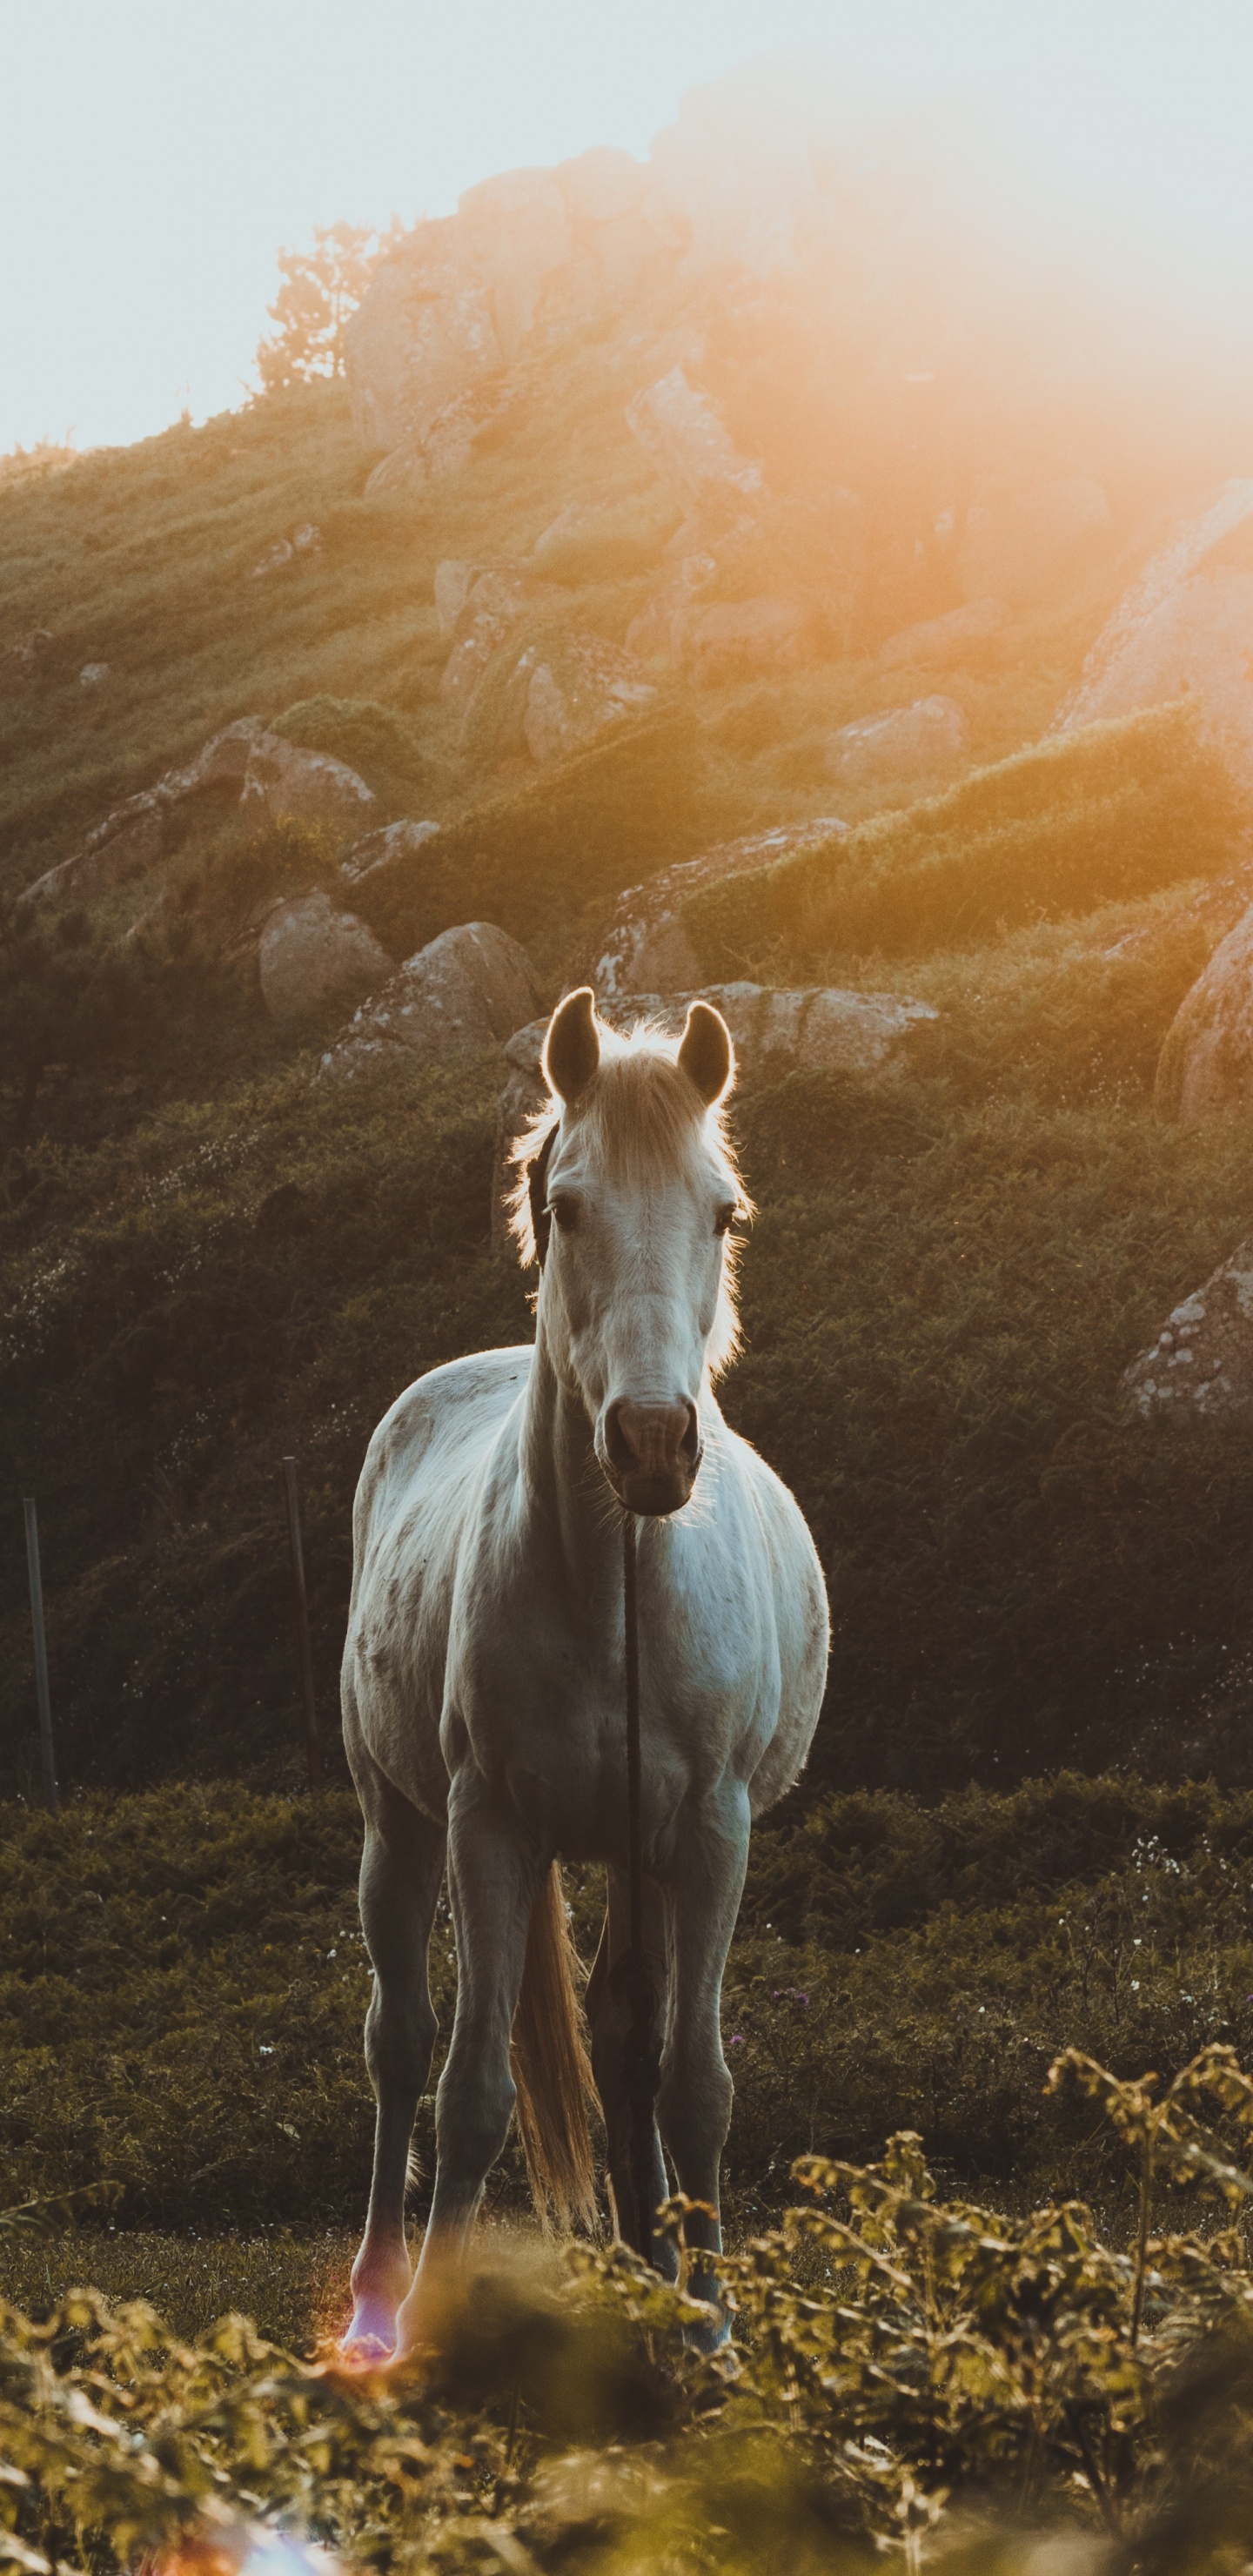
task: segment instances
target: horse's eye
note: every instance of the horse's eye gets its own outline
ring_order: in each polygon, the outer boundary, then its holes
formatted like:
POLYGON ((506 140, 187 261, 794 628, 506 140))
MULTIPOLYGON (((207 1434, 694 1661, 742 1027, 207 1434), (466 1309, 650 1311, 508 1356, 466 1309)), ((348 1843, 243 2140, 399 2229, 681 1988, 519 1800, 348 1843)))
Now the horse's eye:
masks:
POLYGON ((570 1233, 576 1229, 578 1220, 578 1202, 572 1195, 558 1192, 549 1203, 548 1212, 562 1233, 570 1233))
POLYGON ((734 1202, 728 1202, 718 1209, 715 1219, 715 1234, 721 1238, 726 1235, 736 1216, 736 1206, 734 1202))

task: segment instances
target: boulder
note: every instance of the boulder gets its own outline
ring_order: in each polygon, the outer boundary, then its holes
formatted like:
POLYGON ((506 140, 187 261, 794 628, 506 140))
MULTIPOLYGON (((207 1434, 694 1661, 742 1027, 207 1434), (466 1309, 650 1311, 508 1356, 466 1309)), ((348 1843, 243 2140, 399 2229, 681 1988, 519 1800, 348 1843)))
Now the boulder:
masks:
POLYGON ((405 444, 420 444, 435 417, 458 396, 501 371, 504 359, 494 320, 490 285, 477 269, 456 217, 419 224, 395 252, 378 262, 368 292, 345 326, 345 361, 355 431, 362 444, 391 451, 405 444))
POLYGON ((464 715, 492 658, 528 610, 563 595, 553 586, 529 580, 525 575, 492 569, 481 573, 471 584, 453 632, 452 648, 438 687, 445 702, 464 715))
POLYGON ((698 887, 770 865, 848 828, 835 817, 822 818, 743 837, 664 870, 645 883, 628 888, 617 900, 601 949, 587 976, 608 1007, 637 992, 664 994, 689 990, 699 985, 701 966, 683 920, 683 904, 698 887))
POLYGON ((1247 1238, 1202 1286, 1173 1309, 1155 1343, 1128 1366, 1122 1382, 1143 1417, 1164 1422, 1246 1416, 1253 1405, 1253 1238, 1247 1238))
POLYGON ((526 744, 536 762, 543 767, 584 747, 610 726, 646 714, 657 704, 659 695, 631 654, 595 635, 572 633, 544 646, 531 646, 519 661, 519 678, 527 670, 522 726, 526 744))
POLYGON ((533 548, 532 561, 544 578, 567 584, 621 578, 643 571, 658 560, 675 526, 675 512, 658 486, 656 494, 617 496, 607 499, 587 498, 568 504, 541 533, 533 548))
POLYGON ((536 1008, 540 991, 530 959, 520 945, 492 924, 477 922, 447 930, 411 958, 359 1010, 322 1061, 322 1071, 349 1078, 409 1057, 440 1059, 475 1053, 508 1037, 536 1008))
POLYGON ((252 748, 266 732, 263 718, 248 715, 235 721, 209 740, 189 764, 166 773, 155 793, 170 803, 241 792, 252 748))
POLYGON ((673 490, 680 505, 719 517, 752 503, 764 490, 761 464, 739 455, 713 401, 692 387, 681 364, 633 399, 625 414, 629 428, 673 490))
POLYGON ((110 677, 111 666, 105 661, 93 661, 83 666, 79 674, 80 686, 90 691, 105 685, 110 677))
POLYGON ((188 765, 168 771, 155 788, 129 798, 89 832, 80 850, 27 888, 28 898, 91 902, 121 882, 147 873, 164 855, 166 844, 165 815, 172 806, 208 797, 233 797, 241 785, 254 744, 266 737, 262 718, 245 716, 215 735, 188 765))
POLYGON ((423 488, 427 480, 427 466, 421 443, 414 441, 406 441, 383 458, 366 479, 365 491, 367 496, 378 496, 396 492, 416 492, 423 488))
POLYGON ((327 754, 295 746, 274 734, 262 733, 252 745, 246 767, 240 812, 252 829, 283 820, 323 825, 335 832, 349 831, 358 834, 371 817, 377 800, 357 772, 327 754))
POLYGON ((1037 606, 1068 577, 1073 578, 1108 542, 1111 511, 1102 485, 1089 476, 1075 475, 1050 480, 1024 490, 974 503, 968 508, 958 554, 959 577, 966 600, 972 604, 994 596, 1019 609, 1037 606))
POLYGON ((967 754, 967 729, 964 713, 954 700, 933 695, 878 716, 860 719, 839 729, 827 742, 825 760, 829 773, 847 787, 886 784, 945 773, 960 764, 967 754))
POLYGON ((126 800, 88 834, 81 850, 34 882, 26 891, 26 900, 92 902, 124 881, 145 875, 162 858, 165 846, 165 804, 156 791, 145 791, 126 800))
POLYGON ((1234 1108, 1247 1108, 1253 1100, 1253 905, 1218 946, 1180 1006, 1162 1047, 1155 1080, 1154 1105, 1158 1117, 1192 1125, 1234 1108))
POLYGON ((250 569, 249 577, 254 580, 265 577, 294 560, 294 549, 290 539, 281 537, 272 540, 250 569))
MULTIPOLYGON (((788 991, 737 982, 664 995, 646 992, 598 998, 597 1009, 606 1023, 625 1032, 645 1018, 671 1036, 681 1033, 691 1001, 700 997, 716 1005, 727 1021, 735 1047, 739 1077, 745 1085, 779 1080, 800 1067, 834 1069, 862 1075, 890 1071, 915 1028, 939 1017, 934 1008, 913 998, 822 988, 788 991)), ((498 1101, 491 1213, 492 1238, 503 1242, 508 1232, 507 1196, 514 1183, 513 1147, 547 1097, 541 1074, 542 1047, 549 1022, 545 1016, 516 1031, 505 1046, 510 1074, 498 1101)))
POLYGON ((678 611, 671 621, 671 640, 681 653, 692 685, 697 688, 717 687, 765 672, 797 668, 820 651, 824 632, 822 618, 811 603, 772 596, 763 596, 735 603, 696 604, 678 611))
POLYGON ((690 613, 719 571, 715 557, 706 551, 694 551, 682 556, 662 587, 628 625, 625 640, 626 649, 643 660, 679 653, 690 613))
POLYGON ((367 835, 350 849, 340 864, 340 875, 350 885, 358 885, 377 871, 416 855, 426 841, 438 834, 439 826, 435 821, 400 820, 367 835))
POLYGON ((261 995, 270 1016, 282 1026, 294 1025, 322 1011, 330 1003, 344 1004, 375 989, 392 972, 392 961, 364 922, 349 912, 338 910, 327 893, 321 890, 279 903, 265 921, 260 934, 258 961, 261 995))
POLYGON ((567 200, 554 171, 522 168, 501 174, 466 190, 457 201, 461 240, 487 286, 497 341, 505 363, 511 365, 532 328, 546 279, 572 259, 574 249, 567 200))
POLYGON ((437 565, 434 578, 434 596, 439 632, 442 640, 450 643, 465 608, 471 588, 489 567, 460 559, 445 559, 437 565))
POLYGON ((1080 683, 1059 710, 1053 730, 1065 731, 1191 695, 1204 733, 1221 747, 1239 784, 1253 789, 1253 575, 1248 558, 1253 529, 1253 479, 1229 482, 1205 512, 1178 531, 1170 544, 1151 559, 1102 631, 1086 661, 1080 683))
POLYGON ((893 635, 880 647, 878 659, 882 667, 893 668, 923 660, 939 667, 961 664, 972 649, 999 631, 1009 622, 1010 612, 1005 600, 992 597, 976 600, 933 619, 923 621, 893 635))

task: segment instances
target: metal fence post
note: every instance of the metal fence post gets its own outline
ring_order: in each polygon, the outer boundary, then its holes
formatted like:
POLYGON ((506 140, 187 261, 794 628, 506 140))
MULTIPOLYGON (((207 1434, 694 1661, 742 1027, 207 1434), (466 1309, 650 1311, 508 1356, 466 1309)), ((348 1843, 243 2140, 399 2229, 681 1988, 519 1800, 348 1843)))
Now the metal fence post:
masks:
POLYGON ((302 1684, 308 1784, 313 1789, 320 1785, 322 1773, 321 1750, 317 1727, 312 1658, 295 1457, 284 1456, 283 1461, 298 1647, 302 1684))
POLYGON ((24 1497, 23 1501, 30 1596, 34 1642, 36 1679, 45 1805, 51 1816, 59 1815, 59 1800, 54 1757, 50 1695, 44 1619, 36 1504, 34 1497, 24 1497))

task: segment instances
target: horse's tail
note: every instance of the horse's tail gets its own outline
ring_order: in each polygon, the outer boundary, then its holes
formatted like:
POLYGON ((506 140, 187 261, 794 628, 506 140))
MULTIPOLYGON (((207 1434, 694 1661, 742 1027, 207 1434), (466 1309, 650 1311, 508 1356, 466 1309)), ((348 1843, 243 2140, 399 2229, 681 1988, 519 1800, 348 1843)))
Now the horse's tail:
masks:
POLYGON ((513 2025, 511 2059, 517 2094, 518 2124, 533 2195, 540 2213, 551 2207, 563 2227, 576 2217, 591 2228, 596 2219, 595 2185, 588 2111, 593 2095, 593 2075, 583 2033, 583 2019, 575 1980, 579 1965, 568 1928, 560 1865, 554 1861, 536 1897, 530 1920, 523 1975, 513 2025))

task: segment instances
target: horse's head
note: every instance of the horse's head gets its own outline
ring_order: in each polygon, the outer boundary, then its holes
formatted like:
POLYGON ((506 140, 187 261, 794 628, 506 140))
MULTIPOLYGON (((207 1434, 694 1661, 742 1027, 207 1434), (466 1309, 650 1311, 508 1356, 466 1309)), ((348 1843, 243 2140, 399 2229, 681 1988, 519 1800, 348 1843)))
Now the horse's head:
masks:
POLYGON ((634 1513, 664 1516, 687 1503, 701 1462, 701 1395, 734 1348, 736 1330, 727 1236, 732 1220, 747 1204, 722 1128, 720 1111, 735 1076, 728 1027, 715 1008, 695 1001, 678 1045, 645 1027, 624 1041, 597 1021, 592 991, 586 987, 566 997, 550 1023, 543 1059, 554 1112, 537 1134, 518 1195, 519 1232, 525 1248, 531 1235, 543 1271, 539 1325, 553 1365, 587 1410, 600 1465, 622 1505, 634 1513))

